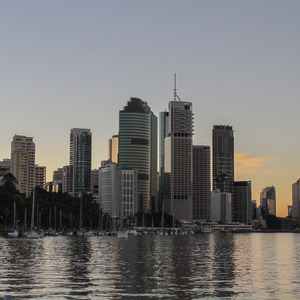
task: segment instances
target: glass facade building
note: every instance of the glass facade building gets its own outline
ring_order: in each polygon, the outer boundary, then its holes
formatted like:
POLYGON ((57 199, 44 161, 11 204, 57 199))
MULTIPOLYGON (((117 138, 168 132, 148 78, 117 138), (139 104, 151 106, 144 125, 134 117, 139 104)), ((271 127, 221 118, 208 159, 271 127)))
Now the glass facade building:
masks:
POLYGON ((130 167, 138 172, 138 185, 137 189, 138 199, 138 211, 147 213, 151 211, 151 204, 156 203, 157 193, 157 118, 155 117, 147 103, 137 98, 130 98, 123 110, 119 112, 119 165, 122 167, 130 167))
POLYGON ((173 101, 169 101, 169 131, 168 136, 165 140, 165 159, 165 176, 164 184, 165 188, 164 203, 165 212, 174 216, 175 219, 181 221, 192 221, 193 199, 193 159, 192 161, 193 149, 192 141, 193 133, 193 121, 192 102, 173 101))
POLYGON ((70 184, 70 191, 71 195, 75 197, 79 197, 82 192, 90 192, 91 182, 91 169, 92 135, 90 129, 84 129, 72 128, 70 135, 70 184))
POLYGON ((158 193, 159 211, 163 210, 162 209, 162 205, 164 194, 164 179, 165 149, 165 138, 167 138, 169 131, 169 113, 166 111, 159 113, 159 195, 158 193))
POLYGON ((251 181, 235 181, 237 182, 233 182, 232 195, 232 221, 235 222, 243 223, 247 225, 251 225, 252 213, 252 198, 251 181))
POLYGON ((214 125, 212 133, 213 157, 213 190, 218 189, 222 192, 232 192, 232 187, 234 179, 234 138, 233 133, 232 126, 222 125, 214 125))
POLYGON ((210 220, 211 216, 211 157, 210 146, 193 146, 193 220, 210 220))

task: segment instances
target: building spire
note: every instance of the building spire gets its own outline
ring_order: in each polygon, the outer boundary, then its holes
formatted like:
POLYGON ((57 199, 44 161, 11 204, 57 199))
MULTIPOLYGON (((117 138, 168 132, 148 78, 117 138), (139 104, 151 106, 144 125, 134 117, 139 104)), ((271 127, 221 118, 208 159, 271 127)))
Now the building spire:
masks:
POLYGON ((176 83, 176 73, 174 73, 174 101, 176 101, 178 99, 180 102, 181 100, 177 94, 176 83))

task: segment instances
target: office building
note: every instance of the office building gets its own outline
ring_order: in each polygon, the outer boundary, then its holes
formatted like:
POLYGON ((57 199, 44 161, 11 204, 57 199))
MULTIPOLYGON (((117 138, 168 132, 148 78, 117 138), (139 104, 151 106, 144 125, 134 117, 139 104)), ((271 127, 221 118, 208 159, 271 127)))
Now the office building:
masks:
POLYGON ((292 218, 296 221, 298 222, 300 219, 300 179, 298 179, 297 182, 292 185, 292 218))
POLYGON ((102 161, 101 166, 99 170, 99 202, 103 214, 108 213, 111 217, 116 218, 124 218, 130 216, 134 216, 137 212, 137 171, 134 170, 128 167, 123 168, 112 162, 108 160, 109 161, 102 161))
POLYGON ((151 110, 147 103, 137 98, 130 98, 123 110, 119 111, 119 164, 122 168, 129 167, 136 171, 138 175, 138 186, 137 190, 138 196, 138 211, 141 212, 150 213, 151 209, 151 204, 156 203, 157 193, 157 119, 151 110))
POLYGON ((193 146, 193 220, 210 220, 211 218, 211 164, 211 154, 209 146, 193 146))
POLYGON ((90 129, 84 129, 74 128, 72 130, 71 128, 70 139, 70 179, 71 183, 70 188, 71 188, 70 193, 72 196, 79 197, 82 192, 90 192, 91 182, 91 166, 92 144, 92 134, 90 129))
POLYGON ((252 214, 252 200, 251 181, 235 181, 237 182, 233 182, 232 195, 232 221, 246 224, 250 225, 251 224, 252 214))
POLYGON ((213 190, 218 189, 222 192, 232 192, 232 186, 234 179, 234 140, 232 126, 218 125, 214 125, 212 133, 213 161, 213 190))
POLYGON ((218 191, 220 190, 216 190, 212 192, 211 193, 211 221, 214 222, 218 222, 223 224, 227 224, 231 222, 232 222, 232 197, 231 193, 225 193, 218 191))
POLYGON ((118 164, 119 145, 119 137, 118 135, 114 135, 110 140, 109 138, 109 143, 108 154, 109 152, 108 158, 110 161, 118 164))
POLYGON ((28 137, 19 135, 15 135, 11 144, 11 172, 15 177, 18 183, 17 183, 16 187, 21 193, 25 193, 27 197, 32 193, 35 183, 35 144, 33 141, 33 137, 28 137))
POLYGON ((265 212, 265 216, 270 215, 275 215, 276 217, 276 194, 275 187, 273 186, 269 187, 267 187, 263 188, 261 193, 260 194, 260 205, 264 208, 265 212))
POLYGON ((165 160, 164 162, 165 154, 165 148, 164 150, 165 143, 165 139, 168 135, 169 131, 169 112, 165 111, 159 113, 159 183, 158 204, 158 211, 162 212, 162 204, 164 200, 164 168, 165 160))
POLYGON ((173 101, 169 101, 169 130, 168 137, 165 138, 165 148, 164 187, 165 185, 164 193, 165 203, 164 208, 165 212, 174 216, 175 219, 181 221, 187 221, 191 222, 193 218, 193 164, 192 156, 193 152, 192 143, 193 145, 193 121, 192 102, 173 101))

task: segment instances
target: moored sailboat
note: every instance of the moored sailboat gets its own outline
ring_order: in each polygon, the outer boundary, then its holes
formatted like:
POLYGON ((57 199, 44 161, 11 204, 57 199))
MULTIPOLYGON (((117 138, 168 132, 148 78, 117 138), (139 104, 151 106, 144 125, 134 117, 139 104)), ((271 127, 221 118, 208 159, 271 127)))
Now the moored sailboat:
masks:
POLYGON ((17 225, 16 218, 16 204, 14 201, 14 215, 13 226, 12 230, 8 231, 7 233, 7 237, 10 238, 17 238, 19 234, 16 228, 16 223, 17 225))

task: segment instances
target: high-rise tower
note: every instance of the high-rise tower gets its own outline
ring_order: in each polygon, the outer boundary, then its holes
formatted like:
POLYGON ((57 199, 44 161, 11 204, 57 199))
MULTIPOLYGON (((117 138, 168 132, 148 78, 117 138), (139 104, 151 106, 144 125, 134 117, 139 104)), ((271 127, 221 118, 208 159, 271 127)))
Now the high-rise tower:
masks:
POLYGON ((211 157, 210 146, 193 146, 193 220, 211 220, 211 157))
MULTIPOLYGON (((169 101, 169 130, 168 137, 165 138, 165 158, 164 179, 165 191, 164 202, 165 212, 174 216, 178 220, 192 221, 193 194, 192 185, 193 179, 192 175, 193 171, 192 166, 192 156, 193 150, 192 146, 193 126, 192 102, 174 101, 169 101)), ((175 100, 177 97, 175 87, 175 100)))
POLYGON ((234 140, 232 126, 218 125, 214 125, 212 133, 213 155, 213 190, 218 189, 222 192, 232 192, 232 186, 234 179, 234 140))
POLYGON ((137 189, 138 199, 138 212, 150 212, 152 204, 156 203, 157 193, 157 118, 153 113, 147 103, 137 98, 130 98, 123 110, 119 111, 119 165, 122 167, 130 167, 138 172, 138 185, 137 189))
POLYGON ((27 197, 30 195, 35 185, 35 144, 33 141, 33 137, 28 137, 19 135, 15 135, 11 144, 11 172, 16 178, 18 183, 17 183, 16 187, 21 193, 25 193, 27 197))
POLYGON ((92 134, 90 129, 86 129, 72 128, 70 135, 70 191, 71 195, 75 197, 79 197, 82 192, 89 192, 91 185, 91 163, 92 141, 92 134))
POLYGON ((162 209, 162 205, 164 197, 164 174, 165 154, 165 139, 168 135, 169 131, 169 112, 165 111, 159 113, 159 192, 158 196, 159 200, 159 209, 157 210, 161 211, 162 209))
POLYGON ((260 194, 260 205, 264 208, 267 215, 275 215, 276 217, 276 194, 275 187, 273 186, 269 187, 265 187, 260 194))
POLYGON ((298 223, 299 223, 300 217, 300 177, 292 186, 292 216, 294 221, 298 223))
POLYGON ((236 181, 233 183, 232 192, 232 221, 246 224, 250 225, 251 224, 252 214, 252 198, 251 181, 236 181))

